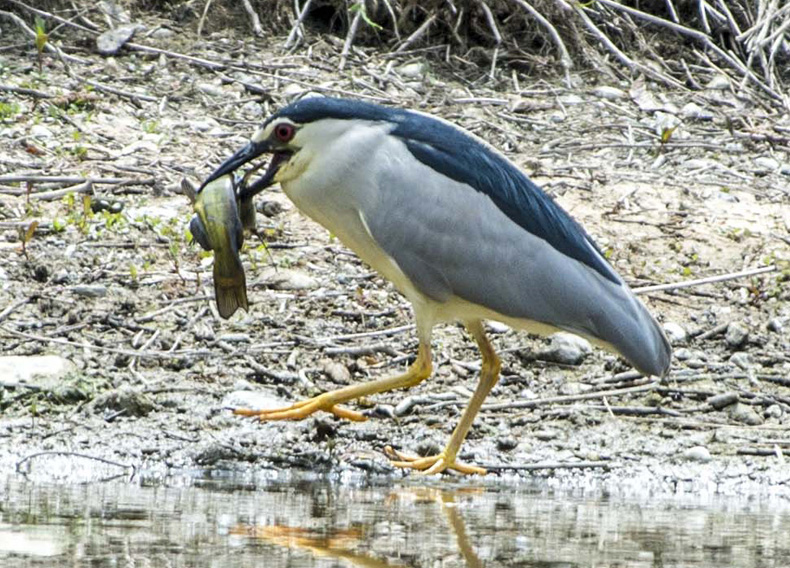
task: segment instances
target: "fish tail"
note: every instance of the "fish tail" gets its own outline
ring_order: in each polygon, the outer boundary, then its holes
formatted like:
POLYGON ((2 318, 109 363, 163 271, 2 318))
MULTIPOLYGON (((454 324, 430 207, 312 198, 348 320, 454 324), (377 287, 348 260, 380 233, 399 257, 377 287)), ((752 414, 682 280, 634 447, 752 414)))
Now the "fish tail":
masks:
POLYGON ((228 255, 218 254, 215 250, 215 260, 213 274, 214 278, 215 296, 219 314, 223 319, 228 319, 240 308, 248 311, 248 301, 246 291, 246 279, 240 259, 235 255, 228 255))

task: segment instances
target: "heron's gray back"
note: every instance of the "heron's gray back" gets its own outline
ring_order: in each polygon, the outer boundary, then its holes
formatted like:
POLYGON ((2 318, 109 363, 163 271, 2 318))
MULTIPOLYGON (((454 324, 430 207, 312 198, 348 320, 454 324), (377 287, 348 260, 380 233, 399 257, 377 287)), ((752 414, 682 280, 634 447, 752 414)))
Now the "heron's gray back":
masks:
POLYGON ((368 158, 375 168, 362 167, 368 172, 364 211, 367 224, 377 243, 390 255, 418 289, 438 303, 455 296, 512 319, 534 321, 587 336, 608 343, 641 371, 653 375, 664 375, 669 365, 670 347, 658 324, 623 282, 613 282, 585 264, 567 256, 514 222, 497 207, 489 197, 467 185, 452 180, 409 157, 407 148, 399 141, 390 139, 368 158))

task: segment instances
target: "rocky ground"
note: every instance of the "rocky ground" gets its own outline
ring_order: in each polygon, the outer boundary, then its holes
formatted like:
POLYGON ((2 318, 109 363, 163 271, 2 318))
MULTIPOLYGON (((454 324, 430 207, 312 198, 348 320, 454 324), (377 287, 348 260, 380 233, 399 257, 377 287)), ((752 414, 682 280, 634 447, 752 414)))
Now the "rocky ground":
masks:
POLYGON ((197 182, 244 142, 267 112, 307 92, 363 98, 432 112, 461 125, 503 150, 580 221, 634 288, 683 282, 752 269, 764 270, 735 280, 643 292, 643 299, 665 325, 676 350, 671 375, 659 382, 637 376, 617 357, 563 337, 544 340, 491 323, 490 332, 503 360, 503 375, 463 447, 463 459, 492 466, 493 475, 548 476, 562 483, 593 479, 649 482, 672 490, 679 482, 727 491, 790 493, 790 354, 787 270, 790 218, 790 118, 738 94, 738 84, 692 69, 703 90, 669 91, 640 78, 610 79, 579 72, 565 82, 500 70, 494 75, 457 57, 441 63, 429 47, 392 55, 355 47, 344 71, 338 71, 341 47, 329 37, 314 37, 310 48, 285 55, 282 36, 255 40, 230 30, 197 38, 195 33, 152 18, 115 57, 96 54, 94 34, 66 28, 54 43, 64 50, 38 58, 16 24, 5 22, 0 64, 0 439, 0 471, 71 479, 98 478, 144 469, 216 468, 393 474, 382 449, 387 445, 426 454, 443 446, 475 384, 479 353, 459 326, 435 330, 435 376, 411 391, 382 394, 359 404, 370 420, 352 424, 324 415, 296 423, 260 423, 232 415, 230 406, 288 403, 323 391, 401 371, 417 351, 409 307, 401 296, 323 229, 300 215, 276 187, 258 199, 260 237, 248 239, 243 254, 251 306, 225 322, 215 314, 210 257, 188 241, 190 205, 179 189, 182 177, 197 182))

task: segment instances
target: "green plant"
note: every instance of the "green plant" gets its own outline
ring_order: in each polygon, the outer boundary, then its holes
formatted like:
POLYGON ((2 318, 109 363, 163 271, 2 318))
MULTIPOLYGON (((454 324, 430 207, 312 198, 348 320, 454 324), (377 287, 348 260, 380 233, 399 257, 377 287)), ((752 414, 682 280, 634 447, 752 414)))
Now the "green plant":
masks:
POLYGON ((43 53, 48 41, 49 37, 46 31, 45 23, 43 19, 37 16, 35 19, 35 43, 38 54, 38 61, 39 73, 42 73, 43 53))

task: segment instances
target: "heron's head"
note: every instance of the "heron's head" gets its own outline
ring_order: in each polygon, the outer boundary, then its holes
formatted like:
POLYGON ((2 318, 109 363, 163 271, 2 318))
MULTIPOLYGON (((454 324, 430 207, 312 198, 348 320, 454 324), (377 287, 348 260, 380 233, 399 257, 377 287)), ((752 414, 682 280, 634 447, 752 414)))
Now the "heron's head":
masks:
POLYGON ((336 142, 350 129, 360 125, 376 123, 388 123, 397 124, 403 120, 403 111, 357 101, 320 97, 311 97, 292 103, 269 117, 247 144, 222 163, 204 182, 201 187, 222 176, 232 172, 266 153, 271 155, 267 170, 261 178, 253 184, 254 190, 246 192, 247 197, 276 182, 295 178, 308 168, 312 158, 336 142))

